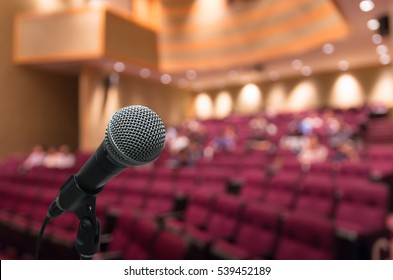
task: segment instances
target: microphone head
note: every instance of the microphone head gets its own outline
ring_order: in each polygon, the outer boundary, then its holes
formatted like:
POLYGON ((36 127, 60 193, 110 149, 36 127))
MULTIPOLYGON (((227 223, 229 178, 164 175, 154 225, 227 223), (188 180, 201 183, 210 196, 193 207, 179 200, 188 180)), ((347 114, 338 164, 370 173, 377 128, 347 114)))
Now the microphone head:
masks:
POLYGON ((158 157, 164 145, 165 139, 165 128, 163 122, 157 114, 149 108, 142 106, 129 106, 121 109, 113 114, 107 126, 104 142, 108 152, 114 161, 122 165, 128 166, 141 165, 152 161, 158 157))

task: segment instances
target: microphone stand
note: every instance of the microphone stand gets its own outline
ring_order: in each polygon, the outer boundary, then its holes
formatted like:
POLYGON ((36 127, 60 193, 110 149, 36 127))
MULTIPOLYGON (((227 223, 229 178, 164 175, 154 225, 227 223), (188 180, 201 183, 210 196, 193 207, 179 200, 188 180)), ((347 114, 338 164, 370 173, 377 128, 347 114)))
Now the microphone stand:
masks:
POLYGON ((62 214, 66 211, 71 211, 78 217, 80 222, 78 228, 77 237, 75 245, 81 260, 91 260, 100 248, 100 224, 96 216, 96 197, 103 187, 99 188, 96 193, 87 193, 79 187, 75 179, 75 175, 71 175, 61 188, 59 195, 49 208, 48 215, 53 218, 62 214))

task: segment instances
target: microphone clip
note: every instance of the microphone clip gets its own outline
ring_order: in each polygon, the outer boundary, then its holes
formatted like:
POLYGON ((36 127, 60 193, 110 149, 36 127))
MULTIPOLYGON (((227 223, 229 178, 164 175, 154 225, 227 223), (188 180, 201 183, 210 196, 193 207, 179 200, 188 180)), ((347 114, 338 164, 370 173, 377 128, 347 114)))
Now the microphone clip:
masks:
POLYGON ((59 216, 67 211, 71 211, 78 217, 80 222, 78 228, 77 239, 75 245, 82 259, 92 259, 94 254, 96 254, 100 246, 100 224, 96 216, 96 197, 103 187, 99 188, 95 193, 88 193, 79 187, 75 179, 75 175, 71 175, 61 188, 59 195, 49 208, 47 216, 51 218, 59 216))

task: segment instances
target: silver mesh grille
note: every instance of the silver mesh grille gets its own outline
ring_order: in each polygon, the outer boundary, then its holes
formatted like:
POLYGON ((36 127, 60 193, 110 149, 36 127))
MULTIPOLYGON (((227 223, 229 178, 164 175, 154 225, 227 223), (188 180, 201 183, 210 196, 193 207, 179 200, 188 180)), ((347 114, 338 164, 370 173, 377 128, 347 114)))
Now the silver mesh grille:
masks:
POLYGON ((164 145, 165 137, 165 128, 163 122, 157 114, 149 108, 142 106, 129 106, 121 109, 114 113, 109 122, 106 129, 105 144, 108 151, 114 160, 123 165, 131 166, 144 164, 154 160, 158 157, 164 145))

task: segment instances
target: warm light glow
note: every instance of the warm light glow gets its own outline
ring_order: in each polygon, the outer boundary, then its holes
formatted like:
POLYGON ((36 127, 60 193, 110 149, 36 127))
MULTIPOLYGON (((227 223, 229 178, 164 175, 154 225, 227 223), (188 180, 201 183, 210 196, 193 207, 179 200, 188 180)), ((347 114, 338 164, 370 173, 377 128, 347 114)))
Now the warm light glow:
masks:
POLYGON ((376 51, 378 55, 384 55, 388 53, 388 47, 386 45, 382 44, 380 46, 379 44, 376 48, 376 51))
POLYGON ((286 104, 286 91, 285 87, 281 84, 277 84, 270 89, 267 96, 266 105, 270 112, 275 113, 285 112, 286 110, 285 106, 286 104))
POLYGON ((292 61, 292 67, 296 70, 300 70, 302 68, 303 64, 301 60, 297 59, 296 59, 292 61))
POLYGON ((311 75, 312 73, 312 68, 309 66, 303 66, 301 69, 301 71, 302 75, 307 77, 311 75))
POLYGON ((214 112, 215 110, 215 116, 218 118, 222 118, 226 117, 232 112, 233 106, 233 102, 232 98, 228 92, 224 91, 222 92, 220 92, 216 98, 215 103, 215 107, 214 112))
POLYGON ((375 6, 373 1, 371 0, 365 0, 361 1, 359 5, 360 9, 364 12, 368 12, 374 9, 375 6))
POLYGON ((377 45, 381 44, 383 40, 382 36, 379 34, 373 34, 372 39, 373 43, 377 45))
POLYGON ((298 84, 289 94, 287 105, 289 111, 293 111, 297 112, 316 108, 319 104, 319 100, 318 91, 314 82, 306 80, 298 84))
POLYGON ((246 84, 241 90, 238 97, 236 104, 236 108, 239 112, 248 113, 252 113, 257 112, 260 108, 262 96, 261 95, 260 89, 254 84, 246 84))
POLYGON ((124 71, 126 67, 124 63, 120 62, 116 62, 113 67, 113 69, 117 72, 122 72, 124 71))
POLYGON ((104 0, 90 0, 89 2, 88 0, 88 5, 91 7, 100 7, 104 6, 106 1, 104 0))
POLYGON ((204 93, 200 93, 196 98, 195 103, 195 113, 198 119, 207 119, 213 117, 213 103, 211 98, 208 94, 204 93))
POLYGON ((160 80, 163 84, 167 84, 171 83, 172 79, 171 75, 167 74, 163 74, 160 78, 160 80))
POLYGON ((390 63, 391 61, 391 56, 387 54, 384 54, 379 57, 380 62, 382 65, 386 65, 390 63))
POLYGON ((346 60, 340 60, 338 64, 338 68, 342 71, 347 71, 349 68, 349 62, 346 60))
POLYGON ((108 89, 104 110, 103 115, 103 119, 106 120, 110 119, 114 112, 115 112, 120 108, 119 103, 119 95, 118 88, 117 86, 113 86, 108 89))
POLYGON ((393 106, 393 74, 391 69, 387 69, 384 71, 377 77, 376 82, 374 86, 371 91, 370 96, 368 101, 371 103, 378 104, 383 104, 387 106, 392 108, 393 106))
MULTIPOLYGON (((226 4, 227 0, 213 0, 215 1, 207 0, 197 0, 199 1, 194 1, 191 14, 194 15, 203 15, 203 17, 195 18, 193 20, 197 20, 204 21, 204 22, 211 21, 215 21, 217 20, 226 12, 227 6, 226 4)), ((190 21, 192 19, 190 16, 190 21)))
POLYGON ((142 68, 139 72, 139 73, 142 78, 146 78, 150 77, 151 73, 151 71, 147 68, 142 68))
POLYGON ((63 2, 65 1, 55 0, 35 0, 37 1, 33 1, 35 6, 33 7, 37 10, 40 11, 44 11, 46 12, 60 10, 65 8, 68 6, 63 2))
POLYGON ((328 43, 328 44, 323 45, 323 49, 322 47, 324 53, 327 54, 331 54, 333 53, 335 49, 333 44, 328 43))
POLYGON ((380 26, 380 24, 378 20, 376 19, 371 19, 367 22, 367 26, 370 30, 374 31, 377 30, 380 26))
POLYGON ((339 77, 336 81, 333 87, 329 102, 332 107, 345 109, 349 108, 362 106, 364 102, 364 92, 358 80, 353 76, 349 74, 344 74, 339 77))
POLYGON ((187 79, 192 80, 193 80, 197 78, 197 74, 196 70, 192 69, 188 69, 190 70, 187 70, 186 75, 187 79))

